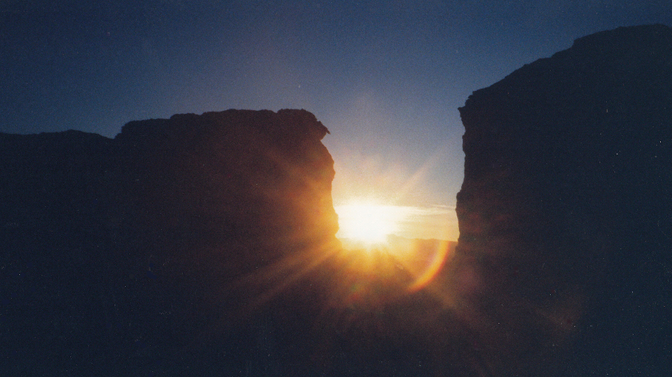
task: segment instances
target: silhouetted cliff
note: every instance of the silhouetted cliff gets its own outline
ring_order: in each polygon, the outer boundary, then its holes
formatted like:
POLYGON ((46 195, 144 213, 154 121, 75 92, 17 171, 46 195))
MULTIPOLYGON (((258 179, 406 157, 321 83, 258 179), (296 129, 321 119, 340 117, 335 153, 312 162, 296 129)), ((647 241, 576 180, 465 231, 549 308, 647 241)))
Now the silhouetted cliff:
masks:
MULTIPOLYGON (((268 322, 307 312, 318 298, 319 277, 310 274, 337 249, 337 219, 331 200, 331 184, 334 174, 332 157, 320 141, 329 131, 309 113, 303 110, 259 111, 228 111, 199 115, 185 114, 163 119, 129 122, 115 139, 73 131, 32 135, 0 135, 0 219, 2 327, 0 369, 3 375, 188 375, 216 369, 222 373, 247 370, 252 375, 280 373, 280 361, 271 359, 262 344, 273 342, 268 322), (210 347, 224 338, 225 345, 210 347), (286 306, 274 303, 281 297, 286 306)), ((302 321, 291 319, 284 322, 296 325, 302 321)))
POLYGON ((0 263, 0 370, 4 376, 80 375, 85 376, 299 376, 440 375, 453 368, 448 357, 461 346, 453 335, 458 322, 453 321, 441 290, 446 280, 438 271, 453 253, 454 244, 435 240, 395 240, 389 247, 372 250, 343 250, 335 235, 338 225, 331 199, 333 161, 321 141, 328 130, 307 111, 228 111, 217 113, 176 115, 168 119, 129 122, 114 139, 75 131, 35 135, 0 135, 0 244, 3 258, 0 263))
POLYGON ((672 145, 672 28, 660 25, 621 28, 577 39, 571 48, 525 66, 490 87, 474 92, 460 110, 464 126, 465 178, 457 201, 460 235, 453 272, 456 286, 471 317, 464 320, 477 336, 472 347, 493 375, 561 375, 660 376, 669 374, 669 361, 672 357, 672 145))

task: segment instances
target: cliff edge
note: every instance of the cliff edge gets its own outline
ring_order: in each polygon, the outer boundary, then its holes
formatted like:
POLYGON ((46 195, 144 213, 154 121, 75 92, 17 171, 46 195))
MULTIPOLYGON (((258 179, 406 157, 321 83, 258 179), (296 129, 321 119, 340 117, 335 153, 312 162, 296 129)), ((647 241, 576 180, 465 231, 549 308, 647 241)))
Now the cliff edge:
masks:
POLYGON ((269 335, 270 321, 300 324, 290 314, 318 301, 319 280, 313 271, 340 246, 335 237, 339 224, 331 200, 331 183, 334 177, 333 160, 321 140, 329 131, 311 113, 301 110, 259 111, 230 110, 199 115, 189 114, 128 123, 114 139, 76 131, 30 135, 0 134, 0 242, 2 249, 0 312, 3 323, 0 368, 7 375, 48 375, 65 372, 75 375, 189 375, 213 368, 223 371, 246 370, 254 374, 280 366, 279 361, 266 358, 270 352, 255 342, 269 335), (35 355, 36 362, 26 363, 27 355, 35 355), (245 364, 257 359, 255 366, 245 364))
POLYGON ((465 320, 480 339, 474 349, 497 375, 666 375, 672 348, 669 341, 672 331, 672 173, 672 29, 662 25, 617 28, 578 39, 571 48, 525 66, 490 87, 473 92, 460 112, 464 126, 465 178, 457 201, 460 235, 453 272, 464 303, 481 321, 465 320))

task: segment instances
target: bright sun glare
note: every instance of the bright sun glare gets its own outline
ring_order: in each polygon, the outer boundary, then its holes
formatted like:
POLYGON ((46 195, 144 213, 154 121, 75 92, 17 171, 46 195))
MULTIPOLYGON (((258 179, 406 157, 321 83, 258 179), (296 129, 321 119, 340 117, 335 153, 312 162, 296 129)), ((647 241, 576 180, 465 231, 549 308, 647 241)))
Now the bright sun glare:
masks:
POLYGON ((370 244, 386 242, 386 237, 397 230, 400 217, 396 207, 387 205, 382 205, 370 203, 352 203, 335 207, 339 217, 339 226, 340 228, 337 237, 350 239, 370 244))

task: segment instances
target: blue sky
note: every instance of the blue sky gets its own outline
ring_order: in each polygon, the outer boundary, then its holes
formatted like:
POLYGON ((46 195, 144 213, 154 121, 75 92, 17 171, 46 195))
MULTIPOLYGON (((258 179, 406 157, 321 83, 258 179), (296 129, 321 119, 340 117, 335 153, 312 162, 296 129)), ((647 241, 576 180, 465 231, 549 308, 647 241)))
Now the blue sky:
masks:
POLYGON ((402 0, 394 1, 192 1, 169 0, 65 1, 9 1, 0 4, 0 132, 23 133, 77 129, 113 137, 127 121, 151 118, 166 118, 175 113, 217 111, 231 108, 260 109, 304 108, 314 113, 332 132, 324 140, 336 162, 333 200, 340 205, 354 197, 372 197, 386 204, 426 209, 428 218, 437 218, 437 208, 446 209, 445 225, 436 226, 435 237, 455 239, 457 232, 452 209, 462 181, 461 124, 458 111, 472 91, 489 86, 521 66, 570 47, 574 39, 598 31, 639 24, 658 23, 672 25, 672 8, 667 1, 477 1, 402 0))

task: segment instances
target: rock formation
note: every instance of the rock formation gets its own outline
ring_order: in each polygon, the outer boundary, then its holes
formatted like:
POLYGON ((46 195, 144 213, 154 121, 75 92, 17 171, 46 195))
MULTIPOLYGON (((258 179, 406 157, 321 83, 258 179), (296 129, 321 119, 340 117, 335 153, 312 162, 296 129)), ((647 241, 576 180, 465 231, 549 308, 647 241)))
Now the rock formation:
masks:
MULTIPOLYGON (((335 236, 338 226, 331 199, 331 184, 334 174, 332 157, 320 141, 329 131, 311 114, 302 110, 260 111, 228 111, 199 115, 185 114, 163 119, 129 122, 115 139, 74 131, 28 135, 0 134, 0 243, 2 247, 0 313, 2 324, 0 371, 7 375, 190 375, 185 368, 204 376, 209 368, 225 373, 237 370, 257 375, 279 373, 280 362, 263 349, 274 346, 269 321, 280 321, 318 300, 319 277, 313 271, 339 247, 335 236), (225 346, 211 346, 224 338, 225 346), (285 305, 273 304, 281 296, 285 305)), ((301 323, 291 319, 285 323, 301 323)))
POLYGON ((460 110, 464 125, 465 179, 457 201, 460 235, 457 247, 436 240, 410 242, 419 258, 402 262, 383 248, 370 253, 346 253, 335 238, 337 219, 331 201, 333 160, 320 140, 329 131, 307 111, 230 111, 130 122, 115 139, 75 131, 35 135, 0 135, 0 370, 4 375, 189 376, 195 375, 304 376, 322 375, 485 376, 667 375, 672 354, 672 173, 672 28, 658 25, 617 29, 581 38, 571 48, 521 68, 493 86, 475 92, 460 110))
POLYGON ((465 178, 457 201, 460 235, 452 271, 455 287, 461 297, 462 319, 472 333, 470 351, 478 357, 484 375, 608 375, 612 376, 667 375, 672 352, 672 172, 672 28, 661 25, 620 28, 580 38, 569 49, 522 67, 491 87, 475 91, 460 110, 464 126, 465 178))
POLYGON ((448 370, 446 345, 453 344, 452 326, 438 292, 446 277, 437 276, 441 266, 453 254, 454 244, 435 240, 395 241, 396 249, 404 243, 402 259, 388 249, 344 251, 335 236, 338 225, 331 199, 333 160, 320 140, 329 131, 307 111, 283 110, 276 112, 231 110, 217 113, 175 115, 170 118, 127 123, 114 139, 75 131, 29 135, 0 134, 0 242, 3 257, 0 263, 0 370, 4 375, 187 376, 306 376, 381 375, 422 376, 448 370))

